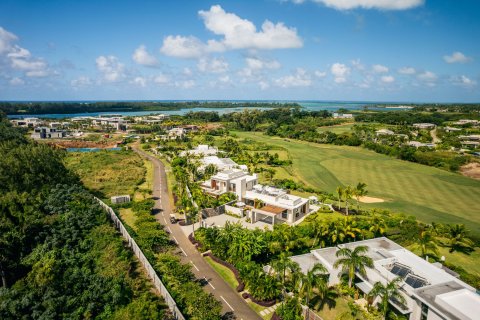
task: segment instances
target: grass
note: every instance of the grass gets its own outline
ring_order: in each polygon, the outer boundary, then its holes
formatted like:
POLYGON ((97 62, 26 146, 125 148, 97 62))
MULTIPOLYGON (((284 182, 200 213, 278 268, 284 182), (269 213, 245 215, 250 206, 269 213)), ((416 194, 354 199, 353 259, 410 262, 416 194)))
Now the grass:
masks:
POLYGON ((261 315, 260 312, 268 308, 261 306, 253 302, 249 301, 247 303, 251 309, 253 309, 262 319, 266 320, 270 320, 273 314, 273 312, 268 314, 264 316, 261 315))
POLYGON ((152 189, 153 183, 153 165, 150 161, 146 160, 143 160, 143 164, 146 169, 145 177, 145 181, 141 184, 138 187, 134 195, 134 200, 137 201, 141 201, 145 199, 150 197, 152 189))
POLYGON ((372 204, 362 206, 382 208, 414 215, 423 222, 464 223, 475 235, 480 235, 480 210, 476 201, 480 198, 480 182, 454 173, 431 167, 400 160, 357 147, 326 145, 266 136, 261 133, 247 132, 235 132, 239 139, 248 139, 268 145, 275 149, 282 148, 287 151, 293 162, 292 166, 281 175, 286 174, 289 178, 334 194, 337 186, 365 182, 370 196, 382 198, 387 202, 372 204))
POLYGON ((119 210, 119 214, 122 220, 134 230, 136 231, 135 223, 136 219, 136 217, 134 213, 131 208, 120 208, 119 210))
POLYGON ((115 195, 122 195, 126 194, 133 195, 138 185, 142 183, 146 173, 143 160, 137 154, 132 151, 101 151, 99 152, 87 152, 69 153, 66 162, 67 167, 78 174, 84 185, 102 198, 108 198, 115 195))
POLYGON ((205 257, 206 262, 219 274, 226 283, 235 290, 238 286, 238 282, 235 277, 232 271, 228 268, 216 262, 210 257, 206 256, 208 257, 205 257))
POLYGON ((318 126, 317 131, 322 132, 330 131, 336 134, 341 134, 346 132, 350 132, 351 128, 353 127, 354 123, 346 123, 348 124, 344 124, 332 126, 327 126, 319 127, 318 126))
POLYGON ((335 299, 335 306, 331 309, 325 304, 322 310, 316 311, 317 314, 324 319, 338 319, 343 313, 351 311, 349 307, 346 300, 342 297, 339 297, 335 299))

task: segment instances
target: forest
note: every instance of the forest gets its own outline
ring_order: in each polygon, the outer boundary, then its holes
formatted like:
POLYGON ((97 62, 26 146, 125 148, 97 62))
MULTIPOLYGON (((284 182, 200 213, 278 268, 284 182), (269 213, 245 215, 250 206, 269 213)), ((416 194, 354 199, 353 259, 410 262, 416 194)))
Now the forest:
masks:
POLYGON ((78 178, 63 166, 65 153, 48 146, 32 142, 24 138, 22 132, 10 126, 4 116, 0 115, 0 151, 2 155, 0 164, 0 319, 88 319, 92 318, 107 319, 170 319, 169 312, 161 298, 154 294, 148 281, 138 269, 137 263, 93 197, 79 182, 78 178))
POLYGON ((216 108, 220 109, 227 108, 286 108, 299 107, 298 103, 256 102, 251 102, 247 101, 243 102, 203 101, 174 101, 170 102, 164 101, 99 101, 95 102, 0 102, 0 111, 10 115, 33 114, 68 114, 77 113, 108 112, 145 111, 161 111, 187 109, 202 108, 216 108))

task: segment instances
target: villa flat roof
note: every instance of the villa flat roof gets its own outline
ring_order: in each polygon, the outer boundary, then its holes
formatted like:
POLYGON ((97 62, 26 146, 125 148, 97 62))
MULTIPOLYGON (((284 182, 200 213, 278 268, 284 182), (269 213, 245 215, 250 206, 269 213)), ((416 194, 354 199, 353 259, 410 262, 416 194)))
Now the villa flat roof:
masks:
POLYGON ((477 319, 478 307, 480 304, 480 296, 473 292, 466 289, 460 284, 454 281, 449 281, 451 282, 442 283, 421 288, 415 290, 414 294, 430 306, 449 318, 453 320, 472 320, 477 319))

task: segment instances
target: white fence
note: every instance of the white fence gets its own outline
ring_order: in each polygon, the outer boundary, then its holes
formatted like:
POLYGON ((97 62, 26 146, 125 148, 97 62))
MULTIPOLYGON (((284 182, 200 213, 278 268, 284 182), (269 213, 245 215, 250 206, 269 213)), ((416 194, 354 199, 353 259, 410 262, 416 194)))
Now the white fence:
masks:
POLYGON ((111 207, 107 205, 102 201, 95 197, 95 198, 99 203, 106 211, 109 215, 111 219, 114 223, 116 227, 127 241, 129 246, 132 250, 146 271, 148 275, 152 281, 155 287, 158 291, 163 297, 165 301, 172 313, 175 319, 182 320, 186 320, 182 314, 176 304, 176 303, 166 288, 145 256, 133 238, 129 234, 121 221, 117 216, 111 207))

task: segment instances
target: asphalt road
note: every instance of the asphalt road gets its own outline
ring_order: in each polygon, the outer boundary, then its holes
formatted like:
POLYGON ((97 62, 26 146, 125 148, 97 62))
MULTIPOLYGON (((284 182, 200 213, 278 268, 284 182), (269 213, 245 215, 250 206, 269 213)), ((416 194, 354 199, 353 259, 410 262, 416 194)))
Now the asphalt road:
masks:
POLYGON ((170 223, 169 216, 172 210, 169 197, 166 172, 163 163, 158 159, 135 147, 133 149, 143 157, 151 161, 154 169, 153 186, 153 196, 155 200, 155 208, 156 212, 155 216, 158 222, 165 226, 165 228, 170 234, 171 239, 176 242, 180 251, 182 262, 192 264, 192 271, 197 279, 204 279, 209 282, 204 286, 204 290, 213 294, 222 304, 222 313, 233 312, 238 319, 248 320, 252 319, 261 319, 261 317, 248 306, 244 299, 221 278, 204 259, 184 234, 179 225, 170 223))

